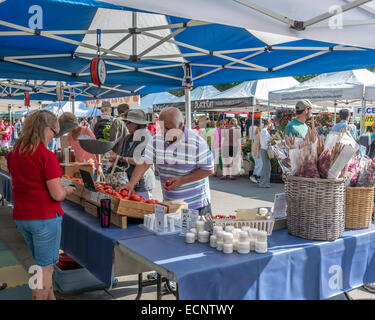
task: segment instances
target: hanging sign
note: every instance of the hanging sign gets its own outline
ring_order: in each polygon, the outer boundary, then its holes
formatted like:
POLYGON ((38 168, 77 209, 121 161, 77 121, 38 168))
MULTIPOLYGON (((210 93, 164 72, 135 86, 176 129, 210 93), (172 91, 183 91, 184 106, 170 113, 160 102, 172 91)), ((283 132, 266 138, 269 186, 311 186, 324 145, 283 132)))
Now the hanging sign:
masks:
POLYGON ((64 100, 64 88, 62 83, 60 82, 59 81, 56 85, 56 93, 57 101, 61 101, 64 100))
POLYGON ((90 68, 91 74, 92 83, 93 83, 98 86, 100 86, 104 84, 106 79, 107 72, 106 71, 106 66, 104 60, 99 57, 96 57, 92 59, 90 68))
POLYGON ((24 94, 25 98, 25 106, 29 107, 30 105, 30 96, 29 92, 25 92, 24 94))

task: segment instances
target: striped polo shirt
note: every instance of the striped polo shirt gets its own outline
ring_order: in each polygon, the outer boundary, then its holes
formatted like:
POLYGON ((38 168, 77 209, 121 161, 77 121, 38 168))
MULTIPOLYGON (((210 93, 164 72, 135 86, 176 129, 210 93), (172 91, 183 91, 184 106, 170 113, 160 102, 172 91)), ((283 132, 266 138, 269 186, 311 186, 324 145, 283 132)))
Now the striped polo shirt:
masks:
POLYGON ((145 150, 144 159, 149 164, 155 164, 159 171, 162 190, 164 200, 182 200, 188 203, 189 209, 199 209, 206 206, 210 203, 210 194, 209 181, 208 177, 197 181, 185 184, 174 190, 168 192, 165 188, 165 182, 172 177, 180 177, 188 175, 197 169, 208 170, 213 170, 214 167, 212 154, 205 140, 199 136, 196 130, 190 130, 184 127, 184 133, 178 141, 172 144, 165 140, 163 134, 158 134, 152 137, 145 150))

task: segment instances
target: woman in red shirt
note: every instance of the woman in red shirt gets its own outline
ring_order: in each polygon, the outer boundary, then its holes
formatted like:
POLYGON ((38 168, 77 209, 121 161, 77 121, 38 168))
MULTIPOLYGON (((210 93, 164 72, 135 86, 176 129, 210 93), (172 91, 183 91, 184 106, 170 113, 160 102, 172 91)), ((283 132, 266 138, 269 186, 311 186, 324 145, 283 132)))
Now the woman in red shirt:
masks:
POLYGON ((61 202, 68 195, 73 194, 74 188, 69 186, 64 186, 61 182, 62 172, 55 154, 47 149, 47 146, 59 131, 59 125, 56 116, 49 111, 44 110, 35 112, 26 119, 19 138, 16 142, 11 152, 7 155, 8 168, 11 176, 14 202, 13 217, 19 230, 23 235, 31 251, 37 266, 37 280, 35 286, 31 288, 33 300, 55 300, 52 285, 53 266, 58 260, 61 236, 61 224, 63 212, 61 206, 61 202))

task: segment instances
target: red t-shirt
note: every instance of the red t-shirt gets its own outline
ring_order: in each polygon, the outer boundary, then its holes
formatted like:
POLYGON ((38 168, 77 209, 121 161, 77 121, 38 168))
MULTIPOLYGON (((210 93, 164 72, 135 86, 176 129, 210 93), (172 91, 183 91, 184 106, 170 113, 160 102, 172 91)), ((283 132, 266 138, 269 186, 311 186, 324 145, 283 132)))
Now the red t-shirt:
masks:
POLYGON ((29 220, 55 218, 57 212, 59 216, 64 215, 60 201, 55 201, 50 195, 47 186, 46 181, 56 178, 62 177, 62 171, 55 154, 47 149, 42 142, 33 154, 30 152, 19 154, 19 147, 13 152, 8 153, 7 158, 8 169, 11 176, 12 183, 14 207, 13 212, 13 220, 29 220))

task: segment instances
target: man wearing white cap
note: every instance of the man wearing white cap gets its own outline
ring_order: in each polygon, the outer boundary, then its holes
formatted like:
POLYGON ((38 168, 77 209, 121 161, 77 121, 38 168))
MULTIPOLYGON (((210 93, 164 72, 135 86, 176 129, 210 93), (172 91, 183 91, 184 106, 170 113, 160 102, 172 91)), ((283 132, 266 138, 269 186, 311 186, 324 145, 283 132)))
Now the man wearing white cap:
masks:
POLYGON ((306 99, 304 99, 297 102, 295 107, 296 109, 296 115, 295 119, 294 119, 288 123, 285 129, 285 135, 289 136, 291 135, 296 137, 300 137, 304 138, 308 130, 308 126, 306 125, 306 121, 311 118, 312 114, 311 112, 312 108, 312 105, 310 101, 306 99))

